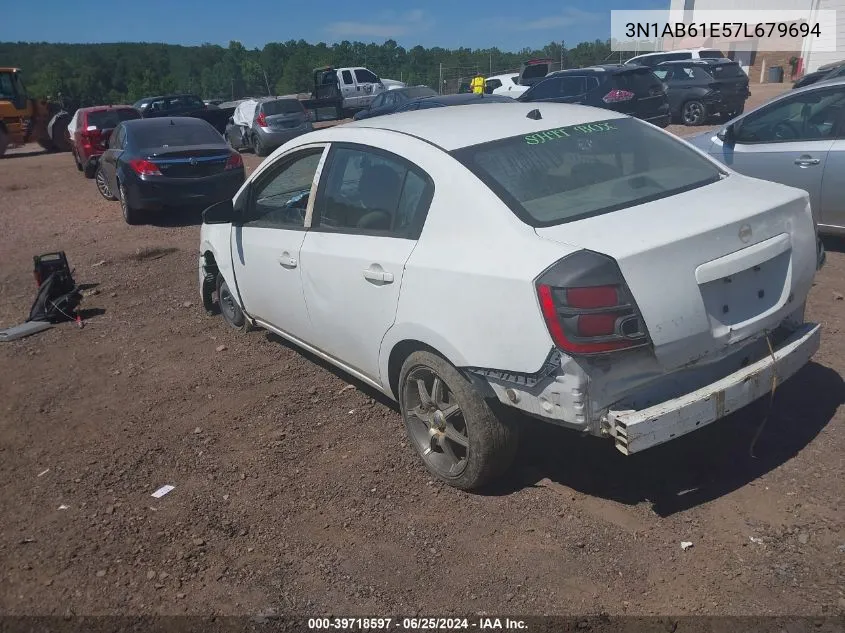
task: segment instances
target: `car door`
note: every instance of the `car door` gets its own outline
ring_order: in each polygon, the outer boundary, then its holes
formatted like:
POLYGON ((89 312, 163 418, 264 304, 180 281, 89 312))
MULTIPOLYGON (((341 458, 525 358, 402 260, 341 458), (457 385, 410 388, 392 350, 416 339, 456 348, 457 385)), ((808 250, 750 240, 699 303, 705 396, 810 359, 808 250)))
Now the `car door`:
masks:
POLYGON ((241 219, 232 226, 232 255, 237 289, 246 312, 265 326, 302 341, 310 341, 312 331, 303 296, 299 261, 301 248, 307 229, 310 211, 326 146, 319 144, 295 150, 280 157, 251 183, 241 219))
POLYGON ((709 152, 721 161, 742 174, 793 186, 808 192, 814 215, 819 222, 821 215, 821 187, 829 152, 833 145, 838 121, 845 105, 845 86, 834 86, 795 94, 752 112, 734 122, 734 140, 727 144, 715 136, 709 152))
POLYGON ((416 245, 433 193, 432 179, 417 166, 396 155, 360 145, 333 143, 324 170, 314 207, 312 228, 306 234, 301 253, 304 295, 315 336, 315 346, 364 379, 379 383, 378 359, 381 341, 394 321, 405 264, 416 245))
POLYGON ((109 139, 109 144, 107 150, 101 155, 100 159, 109 189, 113 192, 118 192, 117 177, 118 159, 123 152, 126 141, 126 133, 124 125, 118 124, 113 131, 109 139))
POLYGON ((339 72, 340 78, 340 88, 344 103, 344 107, 351 108, 357 107, 358 101, 355 82, 352 71, 348 69, 345 69, 339 72))
POLYGON ((845 172, 845 115, 840 120, 835 135, 835 139, 828 153, 822 178, 818 223, 823 230, 840 233, 845 231, 845 192, 842 185, 842 176, 845 172))
POLYGON ((376 89, 381 87, 379 78, 373 73, 367 69, 363 68, 356 68, 354 72, 357 92, 359 101, 357 107, 366 107, 370 104, 377 94, 376 89))

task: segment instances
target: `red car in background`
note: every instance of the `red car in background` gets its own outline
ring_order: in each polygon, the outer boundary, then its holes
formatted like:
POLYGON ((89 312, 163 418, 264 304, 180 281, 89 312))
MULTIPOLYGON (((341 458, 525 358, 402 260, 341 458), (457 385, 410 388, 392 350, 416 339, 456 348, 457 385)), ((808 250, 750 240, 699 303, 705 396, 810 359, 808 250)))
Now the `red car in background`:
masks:
POLYGON ((106 149, 105 145, 112 131, 120 122, 141 118, 140 112, 131 106, 123 105, 114 106, 97 106, 82 108, 76 111, 68 127, 72 154, 77 167, 87 178, 94 178, 99 158, 106 149))

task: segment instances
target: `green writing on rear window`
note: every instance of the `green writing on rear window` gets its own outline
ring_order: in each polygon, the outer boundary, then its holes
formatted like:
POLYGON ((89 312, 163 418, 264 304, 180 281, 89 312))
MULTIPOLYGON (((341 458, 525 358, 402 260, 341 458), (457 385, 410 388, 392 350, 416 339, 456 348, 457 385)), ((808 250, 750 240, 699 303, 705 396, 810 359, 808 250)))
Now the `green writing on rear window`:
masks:
POLYGON ((525 144, 532 145, 540 144, 573 136, 585 135, 617 130, 618 128, 613 125, 609 122, 596 122, 547 130, 524 136, 525 144))

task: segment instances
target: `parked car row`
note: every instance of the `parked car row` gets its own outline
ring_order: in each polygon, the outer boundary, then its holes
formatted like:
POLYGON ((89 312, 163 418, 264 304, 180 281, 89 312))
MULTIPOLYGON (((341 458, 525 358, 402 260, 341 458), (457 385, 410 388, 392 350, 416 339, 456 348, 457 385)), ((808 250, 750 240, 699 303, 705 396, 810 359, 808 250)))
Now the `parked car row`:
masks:
MULTIPOLYGON (((819 348, 820 326, 804 321, 805 300, 823 259, 807 192, 748 177, 651 124, 609 109, 484 95, 420 96, 405 102, 406 111, 311 132, 290 141, 261 164, 234 196, 206 209, 200 236, 198 279, 202 303, 234 329, 265 328, 340 368, 398 403, 411 445, 432 475, 462 490, 480 487, 505 471, 515 455, 521 423, 517 413, 611 441, 624 454, 636 453, 697 430, 762 397, 801 368, 819 348), (422 104, 444 104, 445 99, 473 101, 433 112, 422 104)), ((661 101, 668 118, 666 97, 650 70, 612 68, 543 79, 525 94, 549 82, 585 81, 596 94, 634 93, 617 103, 661 101)), ((791 108, 796 133, 808 126, 830 139, 833 96, 791 108)), ((765 114, 733 128, 734 138, 760 139, 774 122, 765 114)), ((145 121, 121 123, 132 130, 145 121)))

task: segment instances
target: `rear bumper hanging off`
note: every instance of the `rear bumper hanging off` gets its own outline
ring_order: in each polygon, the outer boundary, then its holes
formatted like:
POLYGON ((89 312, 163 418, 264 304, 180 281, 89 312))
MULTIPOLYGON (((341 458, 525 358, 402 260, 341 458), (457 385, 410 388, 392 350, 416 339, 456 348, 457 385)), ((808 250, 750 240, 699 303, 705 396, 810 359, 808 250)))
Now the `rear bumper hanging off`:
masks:
POLYGON ((770 392, 775 374, 779 384, 793 375, 809 361, 820 345, 820 325, 809 323, 802 326, 790 335, 773 353, 717 381, 684 395, 641 410, 609 410, 607 418, 610 435, 615 438, 616 447, 624 454, 632 454, 663 443, 698 429, 728 415, 770 392))

